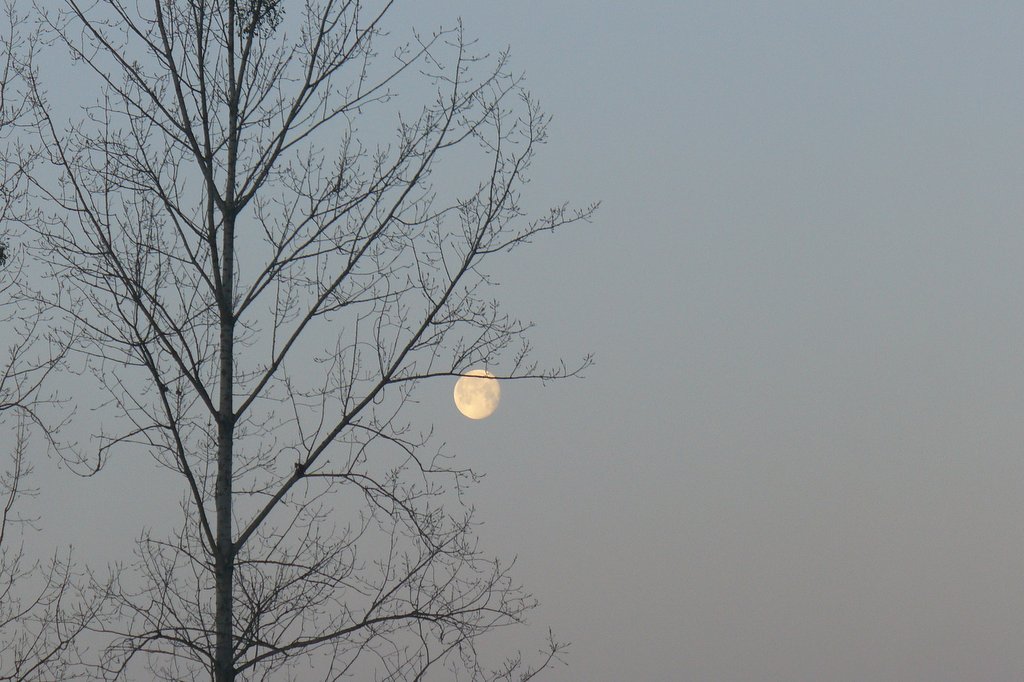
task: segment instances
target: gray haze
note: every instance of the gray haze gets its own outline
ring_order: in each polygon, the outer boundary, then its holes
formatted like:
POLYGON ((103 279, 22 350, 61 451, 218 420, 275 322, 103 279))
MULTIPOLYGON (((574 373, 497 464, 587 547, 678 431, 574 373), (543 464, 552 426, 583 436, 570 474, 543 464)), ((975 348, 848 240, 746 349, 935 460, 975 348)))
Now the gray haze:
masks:
MULTIPOLYGON (((573 644, 569 662, 548 680, 901 681, 1019 680, 1024 673, 1024 52, 1024 4, 1008 2, 789 2, 549 0, 459 1, 397 12, 391 30, 433 27, 459 16, 484 45, 513 46, 514 63, 555 121, 524 201, 538 209, 563 200, 604 202, 596 220, 497 261, 501 298, 510 310, 535 321, 538 359, 597 354, 586 381, 505 385, 499 412, 480 423, 461 418, 452 406, 450 381, 425 387, 410 417, 434 425, 437 438, 488 476, 473 494, 489 549, 518 557, 518 577, 543 601, 529 630, 507 634, 505 642, 530 648, 550 625, 573 644)), ((121 461, 85 483, 55 470, 39 481, 53 505, 44 518, 45 540, 74 541, 90 558, 123 556, 139 524, 177 518, 177 493, 147 461, 121 461), (112 494, 131 479, 128 495, 112 494)))

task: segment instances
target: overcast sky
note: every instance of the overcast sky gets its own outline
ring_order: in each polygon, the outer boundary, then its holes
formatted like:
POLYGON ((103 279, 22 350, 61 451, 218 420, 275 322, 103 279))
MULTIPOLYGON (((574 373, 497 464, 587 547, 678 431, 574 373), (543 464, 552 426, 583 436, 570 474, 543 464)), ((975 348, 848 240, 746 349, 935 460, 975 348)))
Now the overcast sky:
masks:
MULTIPOLYGON (((509 45, 533 92, 555 119, 526 196, 528 206, 603 201, 596 219, 495 262, 507 308, 535 322, 538 359, 571 359, 593 351, 598 362, 583 381, 506 385, 498 413, 478 423, 465 420, 452 407, 450 382, 423 390, 414 414, 487 477, 475 494, 487 547, 518 558, 518 576, 543 603, 518 641, 529 647, 549 626, 573 644, 568 661, 550 680, 907 681, 1020 680, 1024 672, 1024 49, 1024 4, 1012 2, 764 1, 461 0, 396 11, 392 31, 432 27, 461 15, 468 33, 497 49, 509 45)), ((55 474, 46 494, 67 498, 58 515, 73 513, 98 529, 86 544, 115 556, 132 538, 98 530, 125 523, 125 510, 152 503, 152 491, 137 484, 115 509, 97 504, 127 477, 139 482, 152 468, 139 461, 86 483, 55 474)))

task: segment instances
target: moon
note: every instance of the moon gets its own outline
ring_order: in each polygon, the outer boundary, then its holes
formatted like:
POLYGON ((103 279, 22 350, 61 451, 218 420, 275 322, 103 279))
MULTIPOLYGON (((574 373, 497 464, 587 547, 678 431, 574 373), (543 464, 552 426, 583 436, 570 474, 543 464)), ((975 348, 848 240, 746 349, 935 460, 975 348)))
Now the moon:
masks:
POLYGON ((454 402, 459 411, 468 418, 478 420, 488 417, 497 409, 500 399, 500 385, 494 375, 483 369, 476 369, 468 372, 457 381, 454 390, 454 402))

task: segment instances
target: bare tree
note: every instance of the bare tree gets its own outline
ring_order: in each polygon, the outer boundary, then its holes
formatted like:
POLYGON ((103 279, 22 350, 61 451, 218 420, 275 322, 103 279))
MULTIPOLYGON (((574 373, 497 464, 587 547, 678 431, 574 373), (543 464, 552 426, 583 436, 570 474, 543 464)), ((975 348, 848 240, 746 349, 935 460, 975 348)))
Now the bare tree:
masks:
POLYGON ((71 552, 55 552, 47 559, 34 558, 25 550, 25 539, 38 531, 37 519, 22 512, 23 502, 37 492, 29 483, 33 467, 32 455, 47 447, 61 424, 43 417, 57 404, 54 395, 44 387, 64 356, 67 346, 55 345, 47 333, 47 311, 24 296, 25 251, 16 244, 19 234, 8 231, 25 191, 25 174, 30 169, 31 155, 24 155, 17 142, 17 130, 27 125, 31 110, 23 82, 18 78, 31 62, 35 42, 18 31, 24 15, 17 12, 13 0, 0 5, 3 25, 0 37, 0 228, 0 337, 6 345, 0 365, 0 430, 4 461, 0 466, 0 679, 21 681, 73 679, 68 666, 75 652, 74 644, 89 619, 74 596, 71 552))
POLYGON ((544 140, 547 119, 510 69, 507 54, 478 55, 459 26, 397 40, 383 29, 397 2, 237 0, 67 0, 62 11, 40 12, 51 36, 102 86, 81 119, 65 126, 54 113, 38 72, 31 79, 41 150, 60 171, 54 182, 33 174, 34 205, 46 208, 29 221, 44 244, 36 254, 50 265, 57 288, 50 299, 83 334, 75 348, 106 393, 119 430, 104 425, 98 450, 65 453, 80 466, 96 472, 118 450, 144 450, 181 479, 183 521, 169 538, 142 536, 132 573, 102 588, 109 600, 96 630, 111 639, 98 671, 116 680, 144 674, 159 679, 337 679, 357 673, 380 680, 459 679, 528 679, 557 659, 562 646, 552 638, 533 668, 517 656, 489 667, 476 652, 479 636, 522 619, 536 602, 511 579, 508 566, 480 550, 462 488, 477 479, 402 417, 416 387, 426 379, 457 376, 481 364, 503 379, 572 377, 590 363, 541 370, 529 358, 528 325, 504 313, 490 295, 485 260, 564 225, 589 218, 594 208, 557 207, 538 219, 525 216, 519 194, 535 151, 544 140))
POLYGON ((0 431, 3 435, 4 461, 0 466, 0 680, 39 680, 72 679, 66 668, 76 638, 82 631, 87 618, 77 608, 72 582, 73 572, 70 552, 55 552, 46 560, 31 557, 25 550, 25 536, 39 531, 38 519, 21 513, 22 503, 37 492, 29 483, 33 467, 29 444, 35 443, 34 453, 55 433, 59 424, 47 423, 40 414, 55 404, 55 398, 43 390, 47 378, 61 362, 63 349, 57 351, 38 334, 45 321, 36 307, 22 308, 14 295, 22 263, 22 253, 8 251, 8 245, 3 241, 5 259, 0 265, 0 322, 11 341, 0 369, 0 431))
MULTIPOLYGON (((89 617, 79 609, 75 598, 73 566, 69 552, 56 552, 46 561, 30 558, 25 551, 24 530, 37 530, 34 520, 18 513, 18 503, 37 491, 27 486, 32 467, 28 454, 30 418, 22 411, 31 410, 30 405, 6 403, 6 395, 0 423, 13 440, 8 467, 0 472, 0 601, 0 680, 34 681, 74 679, 67 665, 77 653, 73 646, 89 617), (12 421, 6 418, 16 412, 12 421)), ((5 380, 18 372, 9 370, 4 375, 5 380)))

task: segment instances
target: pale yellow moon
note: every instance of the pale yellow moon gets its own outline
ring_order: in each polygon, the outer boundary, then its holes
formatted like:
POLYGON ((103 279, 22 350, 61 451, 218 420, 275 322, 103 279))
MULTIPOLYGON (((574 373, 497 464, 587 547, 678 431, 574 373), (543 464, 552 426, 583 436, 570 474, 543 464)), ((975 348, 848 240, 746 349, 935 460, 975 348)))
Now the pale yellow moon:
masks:
POLYGON ((497 409, 500 399, 500 385, 494 375, 482 369, 476 369, 468 372, 457 381, 454 390, 454 402, 459 411, 466 417, 476 420, 483 419, 489 416, 497 409))

